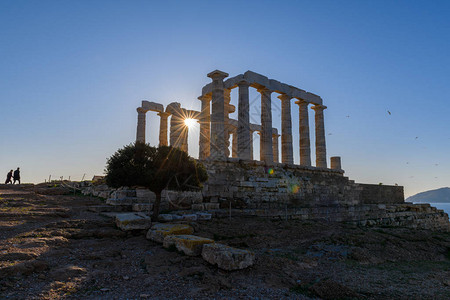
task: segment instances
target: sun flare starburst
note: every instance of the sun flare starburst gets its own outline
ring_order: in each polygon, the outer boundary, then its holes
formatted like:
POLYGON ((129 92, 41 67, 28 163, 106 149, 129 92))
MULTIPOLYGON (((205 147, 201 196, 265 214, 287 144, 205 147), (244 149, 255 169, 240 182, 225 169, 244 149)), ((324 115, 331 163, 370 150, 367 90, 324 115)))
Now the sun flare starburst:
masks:
POLYGON ((186 118, 184 121, 185 125, 189 128, 193 128, 197 122, 195 119, 190 118, 186 118))

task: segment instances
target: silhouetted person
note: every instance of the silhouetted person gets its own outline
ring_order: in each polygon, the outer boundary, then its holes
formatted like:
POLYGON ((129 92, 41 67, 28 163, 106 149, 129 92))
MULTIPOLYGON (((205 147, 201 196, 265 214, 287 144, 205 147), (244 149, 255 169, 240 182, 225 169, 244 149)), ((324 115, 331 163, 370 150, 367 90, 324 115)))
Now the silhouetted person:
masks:
POLYGON ((20 185, 20 171, 19 167, 14 171, 13 176, 14 181, 13 184, 17 183, 15 182, 18 181, 20 185))
POLYGON ((11 183, 12 185, 11 177, 12 179, 13 174, 13 170, 9 170, 11 171, 7 173, 7 178, 5 182, 5 184, 11 183))

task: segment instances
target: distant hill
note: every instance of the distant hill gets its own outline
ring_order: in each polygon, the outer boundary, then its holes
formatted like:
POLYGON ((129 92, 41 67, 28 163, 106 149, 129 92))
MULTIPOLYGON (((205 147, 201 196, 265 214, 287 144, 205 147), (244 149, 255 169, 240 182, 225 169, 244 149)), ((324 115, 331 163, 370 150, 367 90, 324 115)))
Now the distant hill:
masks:
POLYGON ((450 203, 450 189, 449 187, 445 187, 439 189, 422 192, 412 196, 408 197, 405 201, 410 202, 417 202, 438 203, 450 203))

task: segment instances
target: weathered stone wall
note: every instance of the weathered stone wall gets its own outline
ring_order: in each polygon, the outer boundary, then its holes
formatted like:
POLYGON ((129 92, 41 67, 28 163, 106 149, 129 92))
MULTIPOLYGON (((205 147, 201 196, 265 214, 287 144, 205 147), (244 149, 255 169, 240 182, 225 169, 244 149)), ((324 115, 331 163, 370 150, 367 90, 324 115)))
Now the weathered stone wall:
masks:
POLYGON ((230 216, 255 216, 276 219, 320 220, 330 222, 346 222, 362 226, 395 226, 433 230, 450 232, 450 224, 448 214, 428 204, 418 204, 405 203, 401 204, 367 204, 352 206, 318 207, 292 208, 271 208, 249 209, 233 209, 229 210, 223 209, 214 211, 214 217, 222 217, 227 218, 230 216))
POLYGON ((402 186, 387 186, 383 185, 363 184, 357 184, 362 188, 360 196, 361 203, 366 204, 378 204, 385 203, 383 204, 404 203, 404 194, 402 186))
POLYGON ((231 200, 234 207, 258 208, 263 207, 304 207, 350 205, 385 203, 402 203, 404 200, 402 187, 394 186, 385 186, 357 184, 342 175, 344 171, 285 164, 276 164, 270 167, 259 161, 247 161, 235 159, 228 159, 228 161, 203 162, 209 174, 209 178, 203 189, 204 202, 222 203, 224 208, 231 200))

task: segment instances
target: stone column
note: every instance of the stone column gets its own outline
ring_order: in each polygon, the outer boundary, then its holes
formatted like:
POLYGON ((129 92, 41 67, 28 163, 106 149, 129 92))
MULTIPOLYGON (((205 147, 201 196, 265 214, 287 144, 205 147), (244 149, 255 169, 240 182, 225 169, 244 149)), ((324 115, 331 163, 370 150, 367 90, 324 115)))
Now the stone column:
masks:
POLYGON ((277 163, 279 162, 279 155, 278 148, 279 146, 278 139, 280 135, 278 134, 272 134, 272 138, 273 152, 273 161, 277 163))
POLYGON ((232 156, 233 158, 237 158, 239 157, 238 152, 238 142, 237 133, 237 129, 235 129, 232 134, 232 156))
POLYGON ((204 95, 197 98, 202 101, 199 124, 200 122, 199 152, 199 159, 206 159, 210 154, 210 107, 211 95, 204 95))
POLYGON ((250 145, 249 143, 250 147, 250 160, 254 160, 253 149, 253 131, 250 131, 250 139, 249 141, 250 145))
POLYGON ((137 123, 136 142, 140 142, 145 143, 146 141, 145 133, 146 127, 146 110, 140 107, 136 109, 138 113, 137 123))
POLYGON ((269 164, 273 162, 272 137, 272 122, 271 99, 271 95, 272 91, 266 88, 262 88, 257 91, 261 93, 261 155, 261 160, 269 164))
POLYGON ((333 169, 338 170, 342 170, 341 163, 341 157, 337 156, 333 156, 335 157, 331 157, 330 160, 331 161, 330 168, 333 169))
POLYGON ((263 152, 263 146, 262 133, 261 131, 257 131, 258 136, 259 134, 260 144, 260 161, 263 161, 264 157, 263 152))
POLYGON ((251 139, 249 109, 249 83, 246 81, 242 81, 238 83, 239 90, 238 109, 238 127, 237 129, 238 157, 246 160, 250 160, 252 156, 250 152, 251 146, 250 141, 251 139))
POLYGON ((225 160, 227 151, 226 152, 225 133, 225 127, 224 120, 225 116, 224 107, 225 109, 224 100, 224 94, 223 79, 229 75, 227 73, 220 71, 216 70, 206 75, 213 80, 212 85, 212 102, 211 125, 210 150, 210 157, 215 160, 225 160))
POLYGON ((230 147, 230 138, 232 131, 229 125, 229 115, 232 109, 232 107, 230 103, 231 101, 231 89, 224 89, 224 117, 225 137, 225 150, 226 148, 225 156, 228 157, 230 156, 229 145, 230 147))
POLYGON ((294 102, 299 105, 299 123, 300 145, 300 165, 307 166, 311 166, 311 159, 310 140, 309 125, 308 106, 308 102, 303 100, 298 101, 294 102))
POLYGON ((188 145, 187 144, 188 129, 184 122, 184 118, 179 114, 172 114, 171 120, 170 123, 170 145, 175 148, 179 148, 182 150, 187 152, 188 145))
POLYGON ((291 109, 291 102, 290 104, 291 97, 285 94, 278 97, 281 101, 282 107, 281 120, 282 124, 281 145, 282 149, 281 151, 282 159, 282 163, 293 164, 293 155, 292 132, 291 109))
POLYGON ((168 140, 167 136, 168 130, 168 117, 170 114, 166 112, 159 112, 158 114, 160 117, 160 123, 159 142, 159 146, 167 146, 168 144, 168 140))
POLYGON ((327 168, 326 151, 325 131, 324 122, 324 117, 323 110, 328 107, 321 105, 316 105, 311 108, 315 111, 315 124, 316 146, 316 167, 327 168))

